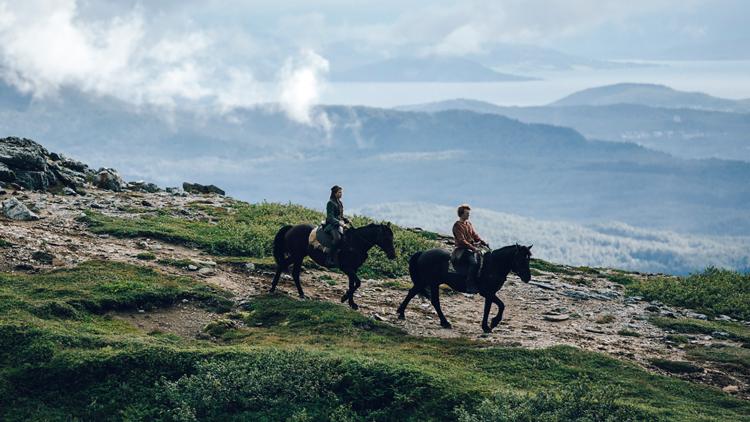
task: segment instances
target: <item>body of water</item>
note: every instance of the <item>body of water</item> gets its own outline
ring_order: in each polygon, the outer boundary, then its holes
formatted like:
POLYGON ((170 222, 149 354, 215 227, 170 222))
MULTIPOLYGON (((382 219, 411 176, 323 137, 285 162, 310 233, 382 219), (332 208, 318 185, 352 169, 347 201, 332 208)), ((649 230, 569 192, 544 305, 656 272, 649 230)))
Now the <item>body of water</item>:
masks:
POLYGON ((671 62, 640 62, 643 66, 615 69, 590 69, 586 68, 564 71, 542 71, 524 74, 540 78, 542 80, 521 82, 466 83, 330 83, 326 85, 320 103, 327 104, 363 105, 377 107, 390 107, 460 98, 476 99, 506 106, 528 106, 548 104, 574 92, 593 87, 626 82, 663 84, 678 90, 703 92, 714 96, 732 99, 750 99, 750 61, 695 61, 671 62))

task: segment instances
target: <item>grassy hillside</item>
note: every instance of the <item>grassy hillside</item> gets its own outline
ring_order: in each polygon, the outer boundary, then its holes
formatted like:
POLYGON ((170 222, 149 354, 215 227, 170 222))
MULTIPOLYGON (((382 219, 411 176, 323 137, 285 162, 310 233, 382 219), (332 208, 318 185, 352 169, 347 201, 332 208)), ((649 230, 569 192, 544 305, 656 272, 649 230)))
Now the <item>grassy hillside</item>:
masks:
POLYGON ((639 294, 650 300, 658 300, 668 304, 694 309, 712 316, 723 314, 743 320, 750 320, 750 274, 744 274, 734 271, 712 268, 708 268, 703 272, 684 277, 671 277, 653 278, 633 283, 628 286, 629 291, 634 294, 639 294))
POLYGON ((487 346, 473 341, 413 337, 334 303, 294 300, 281 295, 256 297, 242 306, 221 314, 206 328, 216 341, 188 339, 159 332, 144 332, 106 314, 106 310, 161 307, 182 299, 214 311, 228 311, 227 294, 190 279, 165 275, 150 269, 110 262, 88 262, 76 268, 35 275, 0 274, 0 361, 0 420, 364 420, 496 420, 502 417, 514 420, 634 420, 669 418, 684 420, 738 420, 750 416, 750 405, 713 389, 657 375, 612 358, 563 346, 539 350, 487 346))
MULTIPOLYGON (((236 200, 228 207, 224 208, 197 203, 190 205, 208 215, 208 219, 197 221, 190 220, 169 209, 162 209, 155 213, 145 213, 135 218, 123 218, 111 217, 95 212, 88 212, 86 218, 93 232, 110 234, 122 237, 148 237, 167 241, 194 245, 215 255, 264 258, 271 257, 273 239, 277 231, 285 224, 316 224, 325 219, 324 214, 298 205, 270 203, 250 204, 236 200)), ((366 277, 384 277, 407 275, 408 258, 417 251, 435 247, 434 234, 427 232, 416 233, 393 225, 397 259, 392 261, 387 259, 384 253, 376 247, 371 250, 370 257, 359 274, 366 277)), ((366 217, 356 216, 352 218, 355 228, 374 222, 366 217)))

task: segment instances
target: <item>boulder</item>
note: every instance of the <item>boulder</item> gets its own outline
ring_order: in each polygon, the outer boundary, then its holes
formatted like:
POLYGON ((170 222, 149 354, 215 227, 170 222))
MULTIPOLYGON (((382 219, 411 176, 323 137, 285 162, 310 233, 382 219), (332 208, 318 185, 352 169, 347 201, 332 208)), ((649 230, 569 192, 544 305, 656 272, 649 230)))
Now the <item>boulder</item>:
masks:
POLYGON ((152 183, 147 183, 143 181, 137 181, 133 182, 129 182, 127 185, 128 188, 135 191, 140 191, 150 193, 160 192, 160 188, 156 184, 152 183))
POLYGON ((30 190, 46 190, 64 185, 73 188, 83 185, 91 172, 85 164, 66 158, 60 154, 50 153, 43 147, 30 139, 10 137, 0 139, 0 180, 18 185, 30 190))
POLYGON ((200 185, 202 184, 183 182, 183 190, 188 193, 207 194, 212 194, 225 195, 225 191, 221 189, 214 185, 200 185))
POLYGON ((2 202, 2 210, 4 215, 8 218, 15 220, 23 221, 36 220, 39 218, 36 214, 32 212, 21 202, 15 198, 11 198, 2 202))
POLYGON ((121 192, 124 186, 124 182, 115 169, 107 168, 101 168, 94 177, 94 185, 98 188, 117 192, 121 192))
POLYGON ((14 181, 16 177, 15 172, 8 167, 5 163, 1 162, 0 163, 0 182, 12 182, 14 181))

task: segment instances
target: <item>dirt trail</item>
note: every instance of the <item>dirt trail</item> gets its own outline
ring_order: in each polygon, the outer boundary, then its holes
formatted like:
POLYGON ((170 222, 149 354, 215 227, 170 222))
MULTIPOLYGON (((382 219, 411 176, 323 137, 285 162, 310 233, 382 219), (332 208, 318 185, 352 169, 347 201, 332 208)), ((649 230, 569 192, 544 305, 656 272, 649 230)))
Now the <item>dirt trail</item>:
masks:
MULTIPOLYGON (((454 327, 450 330, 441 328, 436 314, 428 300, 416 296, 407 309, 405 321, 398 320, 395 311, 411 283, 408 277, 392 280, 365 280, 355 296, 360 313, 402 328, 411 335, 439 337, 464 337, 499 345, 535 348, 565 344, 631 361, 653 371, 662 372, 649 363, 653 358, 686 361, 685 347, 665 340, 668 332, 648 323, 651 315, 687 315, 688 311, 624 297, 622 286, 608 280, 601 274, 559 274, 540 272, 530 285, 511 275, 498 296, 507 304, 503 322, 490 335, 483 335, 480 327, 483 299, 477 295, 467 295, 444 290, 441 299, 443 310, 454 327)), ((90 259, 107 259, 154 267, 166 273, 195 277, 232 292, 238 301, 266 293, 270 285, 271 272, 251 269, 242 265, 217 263, 220 259, 193 248, 145 239, 121 239, 89 232, 86 224, 76 221, 83 211, 93 208, 107 214, 127 217, 144 210, 173 207, 181 210, 184 218, 201 218, 200 212, 185 206, 197 200, 223 207, 229 199, 218 196, 184 196, 168 194, 115 193, 95 190, 85 197, 55 196, 44 193, 27 193, 14 195, 26 204, 35 206, 42 219, 28 222, 0 220, 0 236, 15 246, 0 249, 0 271, 32 271, 71 266, 90 259), (198 264, 192 270, 158 263, 159 259, 190 260, 198 264), (144 251, 151 251, 158 259, 145 261, 136 257, 144 251), (51 262, 38 256, 34 259, 34 252, 45 252, 53 256, 51 262)), ((185 303, 166 310, 125 312, 115 315, 146 331, 159 331, 188 337, 205 336, 202 329, 210 321, 220 317, 185 303)), ((303 287, 308 298, 338 303, 347 286, 345 275, 307 269, 302 274, 303 287)), ((749 398, 747 378, 708 366, 703 373, 682 376, 691 380, 720 387, 739 385, 739 397, 749 398)), ((739 344, 709 336, 690 336, 693 344, 739 344)), ((281 293, 296 297, 296 290, 290 278, 286 275, 278 286, 281 293)))

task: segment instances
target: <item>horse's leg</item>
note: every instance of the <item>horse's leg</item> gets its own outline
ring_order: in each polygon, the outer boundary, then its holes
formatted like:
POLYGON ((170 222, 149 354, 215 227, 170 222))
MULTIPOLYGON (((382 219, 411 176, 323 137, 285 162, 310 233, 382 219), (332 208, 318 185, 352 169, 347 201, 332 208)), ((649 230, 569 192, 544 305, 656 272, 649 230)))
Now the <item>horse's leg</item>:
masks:
POLYGON ((490 328, 491 327, 493 329, 501 322, 503 317, 503 313, 505 308, 504 302, 499 298, 495 295, 493 294, 492 298, 491 298, 494 303, 498 305, 499 309, 497 315, 492 319, 490 328))
POLYGON ((418 294, 419 290, 417 286, 413 286, 408 292, 404 300, 399 307, 397 311, 399 319, 405 319, 405 315, 404 313, 406 308, 413 297, 418 294))
POLYGON ((277 265, 277 269, 273 279, 271 289, 270 287, 269 293, 273 293, 274 292, 276 288, 281 275, 283 271, 282 268, 284 268, 280 265, 277 265))
POLYGON ((296 285, 298 292, 300 298, 305 298, 304 293, 302 289, 300 279, 300 275, 302 263, 302 259, 295 261, 293 269, 292 276, 296 285))
POLYGON ((349 293, 348 294, 348 303, 351 308, 355 310, 358 309, 358 305, 354 302, 354 294, 356 291, 361 285, 361 281, 356 274, 355 272, 352 276, 354 283, 353 287, 349 293))
POLYGON ((483 316, 482 324, 482 328, 485 333, 487 333, 491 332, 491 329, 488 325, 488 316, 491 309, 492 301, 493 300, 489 297, 485 297, 485 302, 483 316))
POLYGON ((439 298, 439 285, 434 283, 431 287, 430 298, 431 296, 431 302, 433 306, 438 314, 440 321, 441 326, 449 329, 453 327, 451 325, 445 317, 442 311, 439 298))
POLYGON ((351 308, 355 310, 358 309, 358 306, 355 302, 354 304, 353 295, 357 285, 357 279, 355 274, 351 274, 347 273, 349 280, 349 286, 347 291, 341 298, 342 303, 348 300, 348 303, 351 308))

